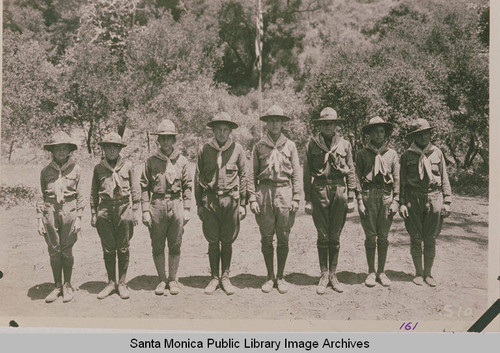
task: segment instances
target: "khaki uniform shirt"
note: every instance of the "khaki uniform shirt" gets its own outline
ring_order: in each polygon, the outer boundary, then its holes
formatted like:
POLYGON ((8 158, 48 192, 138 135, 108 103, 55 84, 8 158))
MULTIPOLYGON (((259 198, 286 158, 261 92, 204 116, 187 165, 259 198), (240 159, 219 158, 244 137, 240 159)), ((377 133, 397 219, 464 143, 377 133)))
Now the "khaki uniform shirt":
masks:
POLYGON ((292 191, 292 200, 300 202, 302 191, 302 184, 298 154, 295 143, 287 138, 285 135, 281 134, 275 144, 267 133, 253 148, 253 168, 250 168, 248 189, 250 202, 256 201, 255 190, 257 184, 268 181, 274 183, 291 183, 292 191))
POLYGON ((170 161, 175 169, 175 179, 173 183, 169 183, 166 176, 167 162, 156 155, 154 155, 145 162, 144 170, 141 176, 140 183, 142 192, 141 197, 142 211, 150 211, 150 200, 152 194, 158 194, 162 195, 169 194, 178 194, 184 200, 184 208, 189 209, 190 207, 192 187, 192 178, 188 170, 188 161, 176 148, 169 157, 170 161))
POLYGON ((247 168, 247 162, 244 149, 239 143, 231 142, 229 148, 221 152, 221 168, 218 168, 217 161, 218 151, 212 145, 214 141, 211 143, 207 143, 201 147, 198 153, 197 163, 195 175, 195 194, 196 204, 198 207, 202 206, 202 196, 204 191, 211 191, 222 195, 228 193, 235 199, 239 199, 240 205, 245 207, 247 200, 247 185, 248 181, 247 168))
POLYGON ((77 215, 81 217, 85 206, 81 183, 80 184, 81 172, 81 168, 76 164, 72 158, 69 158, 67 162, 62 166, 60 167, 53 161, 41 171, 40 179, 42 196, 37 203, 37 213, 39 218, 41 217, 44 209, 44 202, 57 202, 56 197, 55 183, 60 178, 60 183, 62 183, 62 195, 65 200, 72 199, 76 199, 77 215))
POLYGON ((445 159, 442 151, 438 148, 429 144, 429 145, 424 152, 431 164, 431 168, 433 176, 432 180, 425 174, 423 179, 421 181, 419 174, 419 165, 420 155, 409 150, 405 151, 401 157, 400 163, 401 167, 400 178, 401 176, 400 195, 400 205, 406 205, 406 193, 408 192, 408 188, 418 189, 425 192, 429 192, 437 190, 441 190, 443 194, 443 202, 448 204, 451 203, 451 189, 448 177, 445 159))
POLYGON ((91 209, 93 213, 97 213, 97 208, 100 202, 113 200, 115 201, 124 200, 128 200, 131 198, 133 210, 138 210, 141 193, 137 179, 131 162, 125 161, 119 156, 114 169, 119 180, 119 188, 116 187, 114 180, 113 173, 110 169, 111 168, 104 159, 98 164, 94 168, 91 190, 91 195, 90 199, 91 209))
POLYGON ((387 169, 387 174, 384 176, 380 171, 375 177, 373 174, 375 160, 377 153, 373 146, 368 145, 364 148, 356 153, 356 173, 357 189, 360 194, 362 190, 374 187, 378 187, 394 191, 393 192, 393 198, 395 201, 399 201, 400 177, 400 170, 398 156, 396 151, 383 145, 379 151, 384 164, 387 169))
POLYGON ((309 141, 306 151, 306 162, 304 165, 304 181, 305 201, 311 202, 311 186, 315 184, 328 184, 347 185, 348 191, 348 197, 353 197, 356 189, 356 183, 351 144, 340 136, 335 136, 331 139, 333 145, 339 144, 333 153, 329 153, 330 149, 326 144, 322 135, 318 134, 309 141), (326 158, 327 152, 329 155, 327 160, 326 158))

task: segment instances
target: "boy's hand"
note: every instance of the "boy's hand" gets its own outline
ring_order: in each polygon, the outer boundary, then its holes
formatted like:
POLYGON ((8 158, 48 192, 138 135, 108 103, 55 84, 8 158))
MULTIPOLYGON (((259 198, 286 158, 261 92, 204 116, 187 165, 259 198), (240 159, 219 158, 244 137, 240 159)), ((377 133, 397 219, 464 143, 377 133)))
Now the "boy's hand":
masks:
POLYGON ((95 228, 96 227, 97 217, 96 213, 92 213, 91 218, 91 226, 95 228))
POLYGON ((292 201, 291 203, 290 212, 293 213, 297 212, 299 208, 299 203, 296 201, 292 201))
POLYGON ((41 236, 45 236, 47 232, 44 224, 42 219, 40 217, 38 220, 38 234, 41 236))
POLYGON ((142 214, 142 222, 147 228, 151 228, 152 224, 152 221, 150 211, 144 211, 142 214))
POLYGON ((313 206, 311 202, 309 200, 307 203, 306 201, 305 208, 305 213, 309 215, 312 215, 313 211, 313 206))
POLYGON ((185 208, 184 211, 183 215, 184 219, 184 221, 183 225, 185 226, 189 221, 191 217, 191 212, 190 214, 191 210, 189 208, 185 208))
POLYGON ((390 215, 392 215, 397 214, 399 210, 399 205, 397 201, 393 201, 390 206, 388 212, 390 217, 390 215))
POLYGON ((73 230, 75 233, 79 233, 81 230, 81 225, 82 221, 81 220, 81 216, 77 216, 74 222, 73 229, 73 230))
POLYGON ((260 208, 257 202, 256 201, 252 201, 250 204, 250 208, 253 213, 258 215, 259 213, 260 215, 260 208))
POLYGON ((443 204, 441 211, 441 214, 443 218, 445 218, 449 216, 450 214, 450 204, 443 204))
POLYGON ((136 226, 138 225, 139 221, 139 212, 136 208, 135 210, 132 210, 133 214, 133 225, 136 226))
POLYGON ((349 197, 348 199, 347 208, 347 212, 349 213, 353 212, 355 207, 354 204, 354 199, 353 197, 349 197))
POLYGON ((245 218, 247 213, 246 208, 245 206, 239 206, 239 213, 240 221, 244 219, 245 218))
POLYGON ((407 206, 403 205, 401 205, 399 209, 399 213, 401 217, 405 220, 408 218, 409 214, 408 215, 408 210, 407 206))
POLYGON ((367 210, 365 206, 363 201, 362 200, 358 200, 358 211, 361 217, 363 217, 367 216, 367 210))

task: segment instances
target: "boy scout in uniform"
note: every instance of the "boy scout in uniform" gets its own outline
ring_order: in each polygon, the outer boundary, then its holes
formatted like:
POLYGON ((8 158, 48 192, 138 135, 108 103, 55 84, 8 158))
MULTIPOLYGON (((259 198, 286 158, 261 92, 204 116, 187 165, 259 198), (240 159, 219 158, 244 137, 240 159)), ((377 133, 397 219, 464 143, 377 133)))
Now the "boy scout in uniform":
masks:
POLYGON ((40 179, 41 183, 42 200, 37 203, 38 225, 38 233, 44 237, 47 244, 50 261, 55 284, 55 289, 44 299, 48 303, 54 302, 62 293, 64 303, 73 300, 74 293, 71 284, 71 278, 74 261, 72 248, 77 240, 77 235, 81 228, 81 219, 84 206, 84 200, 80 184, 81 169, 70 156, 71 152, 77 149, 76 145, 67 134, 61 131, 54 134, 50 142, 43 147, 52 153, 53 161, 41 171, 40 179), (64 273, 64 286, 61 282, 64 273))
POLYGON ((172 295, 178 294, 180 290, 177 280, 177 273, 179 265, 181 245, 184 226, 190 219, 190 208, 192 184, 192 180, 188 170, 188 160, 174 146, 176 141, 177 129, 171 120, 165 119, 159 125, 156 132, 150 135, 157 135, 159 148, 157 152, 146 161, 140 182, 142 192, 141 201, 143 214, 142 221, 149 229, 151 239, 153 258, 160 282, 155 289, 155 294, 164 295, 167 282, 172 295), (165 244, 167 240, 169 249, 168 266, 169 270, 168 279, 165 273, 165 244))
POLYGON ((288 291, 288 286, 283 277, 289 248, 289 235, 295 219, 295 214, 299 207, 302 186, 298 154, 295 143, 288 139, 282 132, 283 122, 290 120, 279 106, 273 105, 260 119, 266 123, 268 132, 253 148, 253 168, 251 168, 248 186, 251 211, 255 214, 261 235, 261 247, 267 271, 267 279, 261 288, 264 293, 270 292, 276 283, 279 292, 283 294, 288 291), (274 273, 274 255, 273 238, 275 233, 277 238, 277 277, 274 273))
POLYGON ((232 130, 238 127, 228 113, 220 112, 206 125, 214 130, 214 138, 200 149, 198 154, 195 181, 195 195, 198 214, 202 222, 204 235, 209 244, 208 249, 209 261, 212 279, 205 289, 205 294, 212 294, 220 283, 227 295, 235 294, 235 288, 229 280, 229 273, 232 254, 232 245, 239 233, 240 220, 246 216, 247 178, 247 168, 245 152, 243 148, 239 143, 233 142, 230 136, 232 130), (221 268, 221 276, 219 270, 219 264, 221 268))
POLYGON ((440 234, 443 218, 450 216, 451 192, 444 155, 440 149, 430 143, 430 132, 432 128, 426 119, 417 119, 407 136, 412 138, 413 142, 409 149, 403 153, 400 162, 401 168, 400 199, 400 214, 405 221, 405 226, 410 236, 411 242, 411 254, 416 272, 413 282, 418 285, 422 285, 424 281, 431 287, 435 287, 437 284, 431 273, 435 255, 435 247, 436 237, 440 234), (423 245, 423 267, 422 264, 422 241, 423 245))
POLYGON ((393 130, 393 126, 379 117, 374 117, 362 129, 364 134, 369 135, 370 140, 365 147, 356 153, 356 170, 358 193, 362 197, 358 199, 358 209, 362 226, 366 236, 365 241, 365 249, 369 272, 364 284, 369 287, 374 287, 378 279, 383 286, 390 286, 390 281, 384 271, 388 248, 388 233, 392 223, 393 215, 399 211, 399 163, 396 151, 387 147, 386 142, 393 130), (378 269, 375 274, 375 254, 378 250, 378 269))
POLYGON ((98 143, 104 151, 105 155, 101 162, 95 166, 93 174, 90 203, 91 207, 91 225, 97 228, 104 254, 104 260, 108 278, 108 285, 98 294, 97 299, 104 299, 117 289, 119 296, 123 299, 129 299, 129 291, 126 285, 126 276, 129 263, 129 242, 133 235, 133 228, 137 223, 136 219, 140 198, 140 192, 131 163, 122 159, 120 155, 121 149, 127 145, 122 142, 122 137, 113 132, 104 137, 103 141, 98 143), (118 286, 116 279, 116 258, 118 258, 118 286))
POLYGON ((343 287, 336 277, 336 271, 338 260, 340 244, 340 234, 345 223, 347 211, 353 209, 353 203, 356 186, 355 173, 353 164, 352 149, 350 143, 342 138, 340 134, 340 124, 344 121, 339 119, 334 109, 327 107, 320 113, 320 118, 315 120, 321 132, 309 141, 306 152, 306 161, 304 165, 304 183, 306 206, 306 213, 311 214, 318 233, 317 245, 320 267, 322 274, 317 289, 317 294, 324 294, 329 283, 336 292, 343 292, 343 287))

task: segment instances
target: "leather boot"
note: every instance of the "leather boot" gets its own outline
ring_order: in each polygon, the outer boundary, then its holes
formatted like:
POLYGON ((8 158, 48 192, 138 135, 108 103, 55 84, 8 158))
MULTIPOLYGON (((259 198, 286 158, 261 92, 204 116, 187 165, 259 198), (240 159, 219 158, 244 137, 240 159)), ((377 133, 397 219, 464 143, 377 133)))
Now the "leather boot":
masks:
POLYGON ((117 289, 118 289, 118 293, 121 299, 127 299, 130 297, 130 293, 126 284, 126 278, 129 262, 129 251, 128 250, 124 251, 117 251, 118 257, 118 267, 119 279, 117 289))
POLYGON ((368 267, 368 274, 375 273, 375 259, 376 245, 375 240, 371 241, 365 240, 365 250, 368 267))
POLYGON ((277 249, 277 279, 283 279, 285 266, 286 266, 286 262, 289 250, 287 245, 286 247, 282 247, 278 246, 277 249))
POLYGON ((274 248, 272 243, 269 244, 267 243, 263 244, 262 245, 261 250, 264 257, 265 264, 267 272, 267 280, 273 280, 273 283, 275 278, 274 271, 274 248))
POLYGON ((232 244, 230 243, 221 243, 221 265, 222 279, 229 276, 230 267, 231 263, 232 255, 232 244))

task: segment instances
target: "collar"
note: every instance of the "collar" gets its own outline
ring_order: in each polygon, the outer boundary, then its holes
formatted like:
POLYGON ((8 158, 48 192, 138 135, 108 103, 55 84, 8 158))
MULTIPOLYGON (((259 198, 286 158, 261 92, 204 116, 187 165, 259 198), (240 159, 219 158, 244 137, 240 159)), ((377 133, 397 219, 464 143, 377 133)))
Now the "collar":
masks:
POLYGON ((125 162, 124 161, 121 157, 122 156, 118 156, 116 163, 114 168, 109 164, 105 156, 101 161, 100 163, 101 165, 112 172, 120 170, 123 166, 125 162))
POLYGON ((378 149, 371 143, 370 142, 364 147, 368 150, 372 152, 377 155, 378 154, 382 155, 386 153, 389 150, 386 144, 387 143, 383 143, 381 147, 378 149))
POLYGON ((74 161, 70 156, 67 161, 64 165, 60 166, 53 160, 52 161, 52 162, 48 165, 59 173, 63 173, 63 172, 71 167, 76 163, 74 161))
POLYGON ((421 155, 423 154, 424 155, 427 157, 433 153, 436 149, 436 147, 430 143, 422 150, 413 142, 408 151, 421 155))
POLYGON ((231 138, 229 137, 225 144, 221 147, 220 146, 215 138, 212 138, 208 143, 208 145, 218 151, 224 151, 228 149, 232 146, 233 142, 231 138))
POLYGON ((282 132, 280 135, 278 139, 275 143, 269 135, 268 132, 261 140, 264 144, 274 149, 274 148, 278 148, 285 144, 287 142, 287 138, 282 132))
POLYGON ((162 153, 160 149, 159 148, 154 156, 159 159, 165 161, 171 161, 175 160, 179 157, 180 153, 178 149, 174 148, 174 149, 170 155, 171 156, 166 156, 166 155, 162 153))
POLYGON ((327 153, 330 152, 331 147, 334 146, 340 142, 343 138, 337 134, 332 137, 332 139, 331 146, 327 146, 324 138, 322 134, 318 133, 317 135, 312 138, 312 139, 320 149, 327 153))

